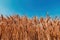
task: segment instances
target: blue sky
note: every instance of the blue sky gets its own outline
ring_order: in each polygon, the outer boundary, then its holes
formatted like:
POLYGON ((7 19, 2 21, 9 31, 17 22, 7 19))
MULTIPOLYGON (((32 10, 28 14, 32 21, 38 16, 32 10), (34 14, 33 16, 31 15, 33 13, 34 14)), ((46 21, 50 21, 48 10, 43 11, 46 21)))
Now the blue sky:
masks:
POLYGON ((0 14, 7 15, 17 14, 20 15, 27 15, 29 17, 38 16, 38 17, 42 16, 45 17, 46 16, 46 12, 48 12, 51 17, 58 16, 60 16, 60 0, 0 0, 0 14))

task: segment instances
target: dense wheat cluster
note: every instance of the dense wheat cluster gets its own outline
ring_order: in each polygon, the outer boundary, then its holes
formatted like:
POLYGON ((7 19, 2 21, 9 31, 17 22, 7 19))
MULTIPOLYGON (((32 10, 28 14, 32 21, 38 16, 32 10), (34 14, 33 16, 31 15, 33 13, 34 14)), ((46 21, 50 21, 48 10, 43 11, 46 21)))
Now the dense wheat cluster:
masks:
POLYGON ((58 19, 52 19, 48 17, 44 18, 37 19, 37 17, 35 17, 30 19, 25 16, 19 17, 21 16, 15 15, 14 16, 6 17, 0 16, 0 40, 60 40, 60 20, 58 19))

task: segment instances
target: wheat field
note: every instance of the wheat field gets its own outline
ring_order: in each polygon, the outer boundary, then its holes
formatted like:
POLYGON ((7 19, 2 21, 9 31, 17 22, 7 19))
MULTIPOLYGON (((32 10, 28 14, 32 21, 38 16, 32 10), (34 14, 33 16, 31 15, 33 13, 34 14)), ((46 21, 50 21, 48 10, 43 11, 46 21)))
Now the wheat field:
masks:
POLYGON ((21 16, 23 17, 16 15, 12 15, 14 16, 8 16, 10 17, 6 16, 8 17, 0 16, 0 40, 60 40, 60 20, 56 18, 57 19, 51 19, 50 17, 42 18, 42 17, 39 19, 36 17, 31 18, 31 19, 25 16, 21 16))

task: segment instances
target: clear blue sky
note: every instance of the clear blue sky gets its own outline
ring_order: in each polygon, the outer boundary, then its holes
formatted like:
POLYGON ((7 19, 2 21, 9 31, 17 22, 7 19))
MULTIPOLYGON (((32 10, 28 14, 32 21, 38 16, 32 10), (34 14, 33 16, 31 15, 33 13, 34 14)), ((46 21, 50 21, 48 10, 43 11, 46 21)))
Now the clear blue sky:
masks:
POLYGON ((45 17, 46 16, 46 12, 48 12, 51 17, 58 16, 60 16, 60 0, 0 0, 0 13, 4 15, 12 15, 12 14, 25 15, 25 14, 29 17, 36 16, 40 17, 41 16, 45 17))

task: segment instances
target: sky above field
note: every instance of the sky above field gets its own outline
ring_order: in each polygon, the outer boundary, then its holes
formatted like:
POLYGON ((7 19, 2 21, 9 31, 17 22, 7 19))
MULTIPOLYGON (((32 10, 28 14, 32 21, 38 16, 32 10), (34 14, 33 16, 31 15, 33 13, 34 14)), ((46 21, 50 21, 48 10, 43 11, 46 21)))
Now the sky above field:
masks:
POLYGON ((7 15, 17 14, 20 15, 25 15, 29 17, 38 16, 38 17, 42 16, 45 17, 47 12, 48 12, 48 14, 52 17, 56 16, 60 16, 60 0, 0 0, 0 14, 7 15))

